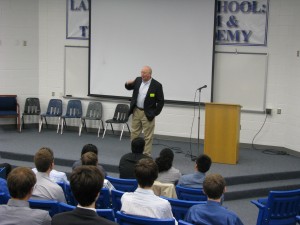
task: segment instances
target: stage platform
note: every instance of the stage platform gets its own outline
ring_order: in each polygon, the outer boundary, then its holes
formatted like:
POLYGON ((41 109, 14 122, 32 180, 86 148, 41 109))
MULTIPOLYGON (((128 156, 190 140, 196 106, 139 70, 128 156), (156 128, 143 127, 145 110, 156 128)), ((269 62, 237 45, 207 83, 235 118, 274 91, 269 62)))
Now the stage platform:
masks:
MULTIPOLYGON (((99 161, 111 176, 118 176, 118 164, 121 156, 131 151, 129 137, 125 134, 120 142, 118 135, 107 134, 104 139, 98 138, 96 132, 83 132, 79 138, 78 132, 70 130, 65 130, 64 134, 57 134, 55 129, 43 129, 40 134, 36 128, 24 129, 21 134, 14 129, 5 127, 0 127, 0 162, 9 162, 16 166, 34 166, 33 161, 33 156, 38 149, 43 146, 50 147, 54 152, 56 169, 69 173, 71 172, 71 166, 75 160, 79 159, 82 147, 88 143, 95 144, 99 150, 99 161)), ((209 173, 218 173, 225 177, 227 184, 227 192, 225 196, 227 200, 265 196, 270 190, 300 188, 300 157, 291 154, 279 155, 266 154, 261 150, 256 150, 244 147, 240 148, 239 161, 236 165, 213 163, 209 173)), ((167 147, 173 149, 175 156, 173 166, 177 168, 184 174, 190 173, 194 171, 195 162, 191 160, 191 154, 195 156, 203 153, 203 144, 197 151, 197 144, 182 141, 164 140, 155 138, 153 146, 152 157, 154 158, 158 157, 160 150, 167 147)))

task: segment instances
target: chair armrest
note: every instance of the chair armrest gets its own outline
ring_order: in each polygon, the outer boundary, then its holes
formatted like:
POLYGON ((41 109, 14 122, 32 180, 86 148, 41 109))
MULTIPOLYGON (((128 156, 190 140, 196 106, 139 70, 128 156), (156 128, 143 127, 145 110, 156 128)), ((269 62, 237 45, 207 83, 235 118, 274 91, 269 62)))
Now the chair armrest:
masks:
POLYGON ((265 205, 262 204, 256 200, 251 200, 250 202, 257 206, 257 207, 261 209, 266 207, 265 206, 265 205))

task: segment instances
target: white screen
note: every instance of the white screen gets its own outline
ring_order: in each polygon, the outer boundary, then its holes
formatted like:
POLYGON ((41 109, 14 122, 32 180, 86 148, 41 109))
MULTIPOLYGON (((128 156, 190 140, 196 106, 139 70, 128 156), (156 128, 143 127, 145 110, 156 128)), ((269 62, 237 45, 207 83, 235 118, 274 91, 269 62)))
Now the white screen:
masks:
POLYGON ((91 4, 90 67, 90 95, 113 96, 129 96, 133 94, 124 88, 125 82, 139 76, 141 68, 145 65, 151 66, 153 71, 152 77, 162 83, 166 100, 183 101, 192 102, 197 88, 207 84, 207 88, 202 90, 201 101, 210 102, 211 98, 214 22, 214 14, 215 0, 92 0, 91 4))

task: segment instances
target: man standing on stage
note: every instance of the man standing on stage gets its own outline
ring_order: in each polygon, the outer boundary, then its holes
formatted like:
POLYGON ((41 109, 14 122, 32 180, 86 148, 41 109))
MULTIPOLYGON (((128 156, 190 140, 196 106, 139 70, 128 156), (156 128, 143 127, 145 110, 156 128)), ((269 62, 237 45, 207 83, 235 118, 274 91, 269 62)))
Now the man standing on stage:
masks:
POLYGON ((153 137, 155 125, 155 117, 160 114, 164 105, 164 97, 162 85, 159 82, 152 78, 152 69, 148 66, 144 66, 141 71, 141 77, 138 77, 134 80, 127 81, 125 84, 125 88, 128 90, 133 90, 133 94, 131 99, 129 115, 133 113, 132 120, 132 125, 131 140, 132 140, 139 136, 143 130, 144 134, 145 143, 144 154, 150 156, 151 156, 153 137))

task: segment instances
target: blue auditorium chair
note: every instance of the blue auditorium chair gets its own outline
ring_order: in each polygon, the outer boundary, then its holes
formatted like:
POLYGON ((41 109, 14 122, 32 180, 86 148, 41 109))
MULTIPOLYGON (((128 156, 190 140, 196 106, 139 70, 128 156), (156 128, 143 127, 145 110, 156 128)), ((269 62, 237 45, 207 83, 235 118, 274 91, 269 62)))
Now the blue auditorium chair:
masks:
POLYGON ((255 204, 259 209, 257 221, 257 225, 263 225, 261 224, 268 225, 278 224, 291 225, 296 225, 296 216, 299 215, 300 209, 300 189, 295 190, 283 191, 270 191, 268 196, 267 201, 251 200, 251 203, 255 204))
POLYGON ((35 209, 40 209, 48 211, 50 216, 52 217, 59 212, 59 206, 58 201, 52 200, 44 200, 30 199, 28 200, 30 207, 30 208, 35 209))
POLYGON ((120 225, 175 225, 175 219, 160 219, 145 217, 131 215, 125 214, 119 211, 117 211, 115 217, 116 215, 117 223, 120 225))
POLYGON ((125 192, 134 192, 138 186, 137 180, 135 179, 127 179, 117 178, 109 176, 106 176, 106 179, 110 181, 111 183, 115 188, 116 189, 125 192))
POLYGON ((190 188, 182 186, 176 185, 176 191, 178 199, 184 200, 197 201, 207 201, 207 196, 206 196, 201 188, 190 188))
POLYGON ((171 205, 172 209, 173 216, 174 216, 177 221, 181 219, 182 220, 184 219, 187 212, 191 206, 201 204, 205 204, 208 202, 204 201, 192 201, 176 199, 172 198, 168 198, 163 196, 160 197, 163 198, 169 201, 171 205))

